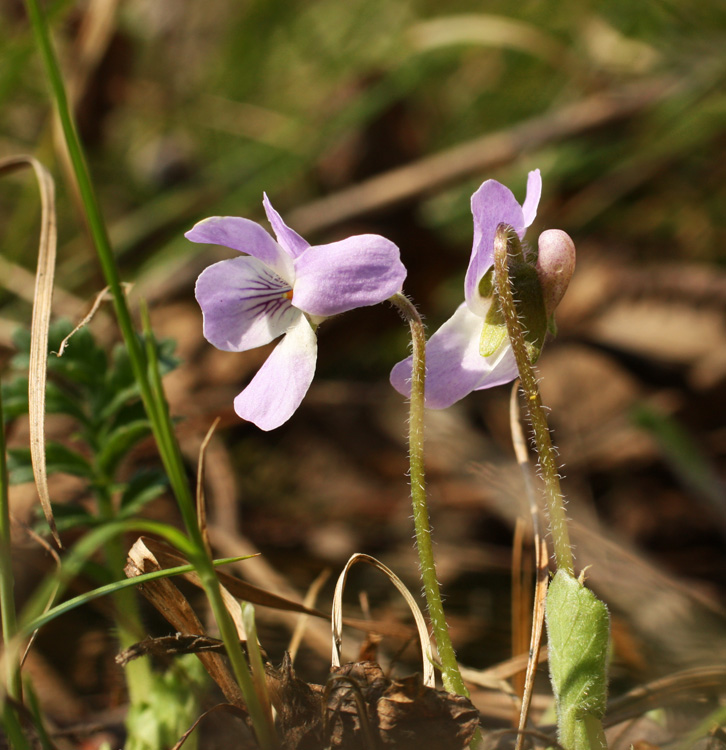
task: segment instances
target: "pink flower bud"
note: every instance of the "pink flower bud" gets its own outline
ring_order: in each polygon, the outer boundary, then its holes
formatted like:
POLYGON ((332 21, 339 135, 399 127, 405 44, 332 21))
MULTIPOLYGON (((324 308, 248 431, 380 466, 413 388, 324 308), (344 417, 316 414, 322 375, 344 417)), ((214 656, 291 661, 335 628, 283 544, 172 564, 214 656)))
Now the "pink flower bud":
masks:
POLYGON ((539 253, 537 264, 537 272, 543 292, 546 314, 550 317, 564 296, 575 268, 576 251, 573 241, 564 231, 554 229, 543 232, 540 236, 538 242, 539 253))

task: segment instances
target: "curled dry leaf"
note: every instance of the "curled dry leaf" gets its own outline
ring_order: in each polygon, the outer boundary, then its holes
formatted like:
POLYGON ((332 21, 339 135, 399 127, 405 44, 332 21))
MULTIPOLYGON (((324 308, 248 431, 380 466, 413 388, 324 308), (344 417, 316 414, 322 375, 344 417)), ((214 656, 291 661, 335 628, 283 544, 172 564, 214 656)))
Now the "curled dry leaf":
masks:
MULTIPOLYGON (((424 684, 432 688, 435 683, 433 660, 427 626, 422 613, 416 601, 398 576, 386 566, 375 558, 368 555, 357 553, 352 556, 346 564, 337 581, 333 603, 332 621, 333 639, 332 664, 333 670, 341 665, 342 631, 343 620, 342 615, 342 597, 348 572, 351 566, 357 562, 364 562, 374 567, 385 574, 394 585, 404 598, 410 609, 416 622, 422 655, 422 669, 424 684)), ((374 630, 371 626, 370 631, 374 630)))
POLYGON ((424 746, 428 750, 453 750, 467 747, 479 724, 479 714, 467 698, 425 686, 418 674, 399 680, 391 680, 385 677, 379 665, 371 662, 357 662, 333 670, 334 678, 344 676, 349 679, 336 681, 327 692, 328 696, 325 708, 331 735, 330 746, 334 748, 358 747, 362 720, 358 697, 362 699, 369 728, 379 746, 394 747, 398 750, 418 750, 424 746))
MULTIPOLYGON (((201 622, 187 600, 175 585, 167 579, 145 583, 141 588, 141 592, 179 633, 195 636, 203 636, 205 632, 201 622)), ((220 654, 207 651, 196 655, 223 692, 229 702, 241 708, 245 706, 241 691, 220 654)), ((164 567, 149 548, 139 538, 129 552, 125 573, 129 577, 158 570, 164 567)))
POLYGON ((27 167, 34 169, 41 197, 42 213, 31 330, 29 383, 30 453, 36 485, 45 516, 58 548, 62 547, 53 516, 48 486, 45 451, 45 396, 47 372, 48 338, 56 261, 57 235, 54 181, 49 171, 32 156, 18 156, 0 160, 0 174, 12 172, 27 167))

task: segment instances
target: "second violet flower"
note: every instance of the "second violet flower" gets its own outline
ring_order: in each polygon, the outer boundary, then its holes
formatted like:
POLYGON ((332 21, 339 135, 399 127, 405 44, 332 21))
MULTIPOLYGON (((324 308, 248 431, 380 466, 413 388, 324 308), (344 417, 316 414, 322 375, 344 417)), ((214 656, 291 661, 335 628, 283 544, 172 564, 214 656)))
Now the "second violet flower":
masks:
MULTIPOLYGON (((465 300, 451 317, 431 336, 426 347, 427 376, 425 390, 425 403, 428 408, 443 409, 458 401, 473 391, 485 389, 510 382, 519 375, 511 347, 505 333, 492 351, 482 351, 490 341, 485 331, 495 299, 492 278, 495 235, 500 224, 510 225, 521 240, 536 216, 542 188, 540 170, 534 170, 528 174, 526 198, 521 206, 507 187, 494 180, 486 180, 472 196, 471 203, 474 225, 473 247, 465 279, 465 300)), ((565 292, 575 265, 575 248, 569 236, 560 230, 548 230, 539 237, 539 255, 536 267, 543 297, 543 314, 550 318, 565 292)), ((410 357, 396 365, 391 372, 391 382, 395 389, 409 397, 412 362, 410 357)))
POLYGON ((272 430, 287 421, 299 406, 313 379, 317 356, 316 328, 324 318, 359 307, 372 305, 385 301, 401 289, 406 274, 397 246, 379 235, 361 235, 324 245, 312 246, 286 225, 265 196, 263 204, 277 241, 255 222, 239 217, 212 217, 199 222, 185 235, 190 241, 226 246, 247 255, 215 263, 203 271, 196 284, 196 297, 203 311, 205 337, 220 350, 240 352, 264 345, 279 337, 283 337, 251 382, 236 398, 234 403, 236 414, 265 430, 272 430))

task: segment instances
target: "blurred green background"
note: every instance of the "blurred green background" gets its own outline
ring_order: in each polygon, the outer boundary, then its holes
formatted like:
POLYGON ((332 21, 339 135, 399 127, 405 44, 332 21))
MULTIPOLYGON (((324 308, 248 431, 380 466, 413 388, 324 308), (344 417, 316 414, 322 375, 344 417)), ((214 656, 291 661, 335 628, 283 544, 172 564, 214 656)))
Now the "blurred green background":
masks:
MULTIPOLYGON (((496 177, 521 195, 528 169, 541 167, 545 181, 540 226, 560 226, 580 240, 594 235, 651 260, 682 258, 723 263, 724 239, 725 8, 717 0, 629 2, 452 2, 443 11, 438 3, 395 0, 355 0, 155 2, 82 2, 47 3, 98 189, 126 275, 142 277, 151 268, 172 274, 184 259, 201 252, 181 239, 182 230, 209 213, 259 217, 261 193, 266 190, 282 214, 368 178, 495 132, 509 132, 536 117, 547 118, 518 142, 514 154, 498 154, 496 144, 484 144, 481 167, 457 168, 443 180, 432 174, 407 186, 397 203, 382 194, 376 208, 379 219, 405 206, 414 210, 406 218, 462 250, 456 266, 465 265, 470 227, 468 197, 485 177, 496 177), (615 112, 569 134, 547 134, 548 123, 566 108, 604 94, 614 96, 615 112)), ((0 7, 0 155, 32 151, 51 164, 55 162, 46 87, 21 3, 5 0, 0 7)), ((24 196, 6 183, 0 187, 0 235, 5 258, 31 267, 38 205, 30 187, 24 196)), ((98 279, 67 190, 60 188, 61 284, 86 293, 98 279)), ((337 220, 324 206, 299 216, 298 229, 318 240, 337 220)), ((349 204, 349 220, 370 220, 371 210, 349 204)), ((398 229, 403 252, 410 261, 418 252, 398 229)))

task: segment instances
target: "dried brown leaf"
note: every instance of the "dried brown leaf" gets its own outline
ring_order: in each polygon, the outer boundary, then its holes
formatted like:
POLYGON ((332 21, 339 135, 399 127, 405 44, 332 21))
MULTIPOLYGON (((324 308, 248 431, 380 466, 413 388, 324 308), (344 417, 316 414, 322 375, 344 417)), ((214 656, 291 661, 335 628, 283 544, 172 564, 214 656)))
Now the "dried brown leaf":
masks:
MULTIPOLYGON (((189 603, 176 586, 168 578, 142 584, 140 591, 169 622, 182 634, 198 636, 206 634, 202 624, 189 603)), ((242 693, 220 654, 207 652, 196 654, 211 676, 221 689, 228 701, 241 708, 245 706, 242 693)), ((142 539, 138 539, 129 551, 127 564, 125 568, 126 575, 130 577, 168 567, 162 564, 142 539)))

